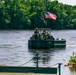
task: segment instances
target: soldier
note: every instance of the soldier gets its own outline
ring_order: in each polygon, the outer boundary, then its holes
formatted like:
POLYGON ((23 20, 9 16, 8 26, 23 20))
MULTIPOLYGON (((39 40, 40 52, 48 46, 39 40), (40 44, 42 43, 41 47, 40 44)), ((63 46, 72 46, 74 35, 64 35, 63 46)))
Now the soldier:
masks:
POLYGON ((37 27, 34 32, 34 35, 35 39, 40 38, 40 35, 37 27))
POLYGON ((39 34, 38 28, 36 28, 34 32, 35 35, 39 34))
POLYGON ((43 30, 43 31, 41 35, 41 39, 44 40, 46 39, 46 30, 43 30))

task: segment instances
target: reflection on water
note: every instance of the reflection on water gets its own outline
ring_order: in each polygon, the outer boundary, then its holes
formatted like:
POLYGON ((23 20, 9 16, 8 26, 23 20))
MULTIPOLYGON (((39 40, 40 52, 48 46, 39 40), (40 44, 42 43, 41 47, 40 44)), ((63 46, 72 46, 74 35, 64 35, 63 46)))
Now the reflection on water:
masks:
POLYGON ((36 60, 32 58, 35 57, 36 53, 38 53, 40 58, 39 61, 39 66, 49 66, 47 67, 51 66, 54 67, 52 66, 57 66, 58 63, 62 63, 61 69, 62 73, 62 75, 76 75, 76 71, 75 71, 64 66, 68 61, 70 56, 72 55, 72 52, 76 52, 76 30, 59 30, 57 31, 53 30, 51 34, 56 38, 63 38, 67 40, 66 44, 67 43, 66 49, 53 49, 45 50, 47 49, 43 50, 28 50, 28 40, 33 33, 33 31, 28 31, 22 30, 20 31, 13 30, 9 31, 0 31, 0 65, 15 66, 36 66, 36 60), (29 63, 26 62, 30 61, 29 62, 29 63))
MULTIPOLYGON (((33 49, 35 50, 30 50, 30 54, 31 52, 34 56, 35 57, 37 53, 39 57, 39 66, 41 63, 41 67, 43 65, 44 66, 48 66, 48 64, 52 55, 51 56, 50 50, 46 50, 42 49, 44 50, 39 49, 41 50, 33 49)), ((33 60, 36 62, 36 59, 33 60)), ((52 50, 51 49, 51 51, 52 51, 52 50)), ((36 63, 35 62, 35 64, 36 64, 36 63)))
POLYGON ((76 68, 74 67, 69 67, 70 71, 73 71, 71 72, 75 71, 76 73, 76 68))
POLYGON ((76 75, 76 68, 69 67, 69 68, 71 75, 76 75))

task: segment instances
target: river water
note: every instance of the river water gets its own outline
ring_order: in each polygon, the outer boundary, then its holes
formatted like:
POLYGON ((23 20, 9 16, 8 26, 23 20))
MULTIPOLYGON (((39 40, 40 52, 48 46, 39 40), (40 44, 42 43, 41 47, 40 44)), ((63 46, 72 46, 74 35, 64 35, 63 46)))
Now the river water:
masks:
POLYGON ((76 30, 52 30, 51 32, 51 36, 52 34, 55 38, 66 39, 66 44, 67 44, 65 49, 53 49, 45 50, 47 49, 43 50, 29 50, 28 47, 28 40, 33 33, 33 31, 25 30, 11 30, 3 31, 5 30, 0 30, 0 65, 3 66, 36 66, 36 60, 31 58, 35 57, 36 53, 39 53, 39 58, 40 56, 39 62, 39 66, 43 66, 46 67, 44 66, 50 67, 48 66, 53 67, 59 66, 58 65, 58 63, 62 63, 61 68, 61 75, 76 75, 76 72, 69 69, 69 67, 65 67, 64 65, 68 63, 69 57, 73 54, 71 53, 76 52, 76 30))

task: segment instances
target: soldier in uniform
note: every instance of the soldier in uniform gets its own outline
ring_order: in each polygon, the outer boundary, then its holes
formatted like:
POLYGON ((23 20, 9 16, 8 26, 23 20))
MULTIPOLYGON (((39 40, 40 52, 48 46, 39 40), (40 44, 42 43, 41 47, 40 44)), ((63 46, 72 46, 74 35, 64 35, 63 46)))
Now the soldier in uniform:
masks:
POLYGON ((46 39, 46 30, 43 30, 43 31, 41 35, 41 39, 44 40, 46 39))
POLYGON ((34 32, 34 35, 35 39, 39 39, 40 37, 39 31, 37 27, 34 32))

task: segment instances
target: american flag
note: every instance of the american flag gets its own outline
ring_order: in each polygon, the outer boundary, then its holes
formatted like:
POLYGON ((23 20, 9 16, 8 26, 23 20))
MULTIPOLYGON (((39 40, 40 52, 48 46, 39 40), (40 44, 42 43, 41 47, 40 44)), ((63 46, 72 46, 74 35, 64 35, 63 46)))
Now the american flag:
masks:
POLYGON ((56 16, 57 17, 55 14, 48 12, 46 12, 45 18, 49 18, 55 20, 56 20, 56 16))

